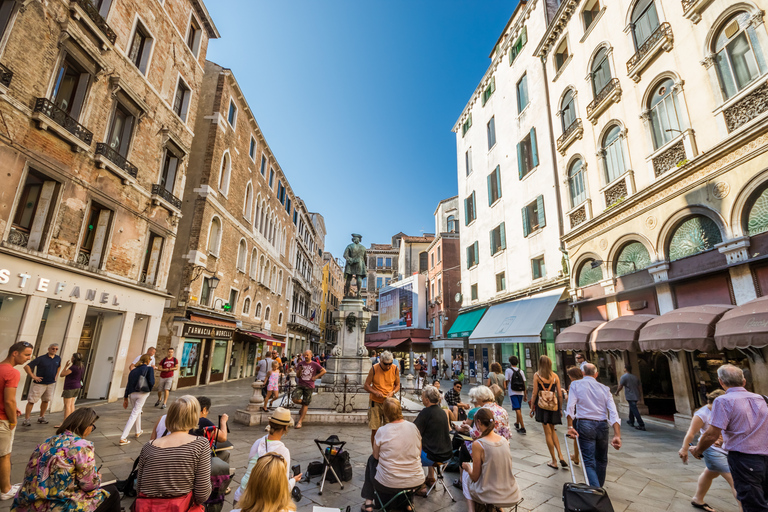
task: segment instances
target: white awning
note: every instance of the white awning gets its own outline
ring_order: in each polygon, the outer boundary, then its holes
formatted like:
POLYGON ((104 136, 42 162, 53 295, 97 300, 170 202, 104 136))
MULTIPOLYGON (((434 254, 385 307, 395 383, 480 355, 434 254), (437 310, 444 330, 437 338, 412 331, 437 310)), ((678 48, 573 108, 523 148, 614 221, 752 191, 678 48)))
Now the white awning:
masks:
POLYGON ((566 288, 563 287, 532 296, 492 306, 487 311, 469 338, 469 344, 494 343, 538 343, 542 340, 540 334, 544 326, 561 297, 566 288))

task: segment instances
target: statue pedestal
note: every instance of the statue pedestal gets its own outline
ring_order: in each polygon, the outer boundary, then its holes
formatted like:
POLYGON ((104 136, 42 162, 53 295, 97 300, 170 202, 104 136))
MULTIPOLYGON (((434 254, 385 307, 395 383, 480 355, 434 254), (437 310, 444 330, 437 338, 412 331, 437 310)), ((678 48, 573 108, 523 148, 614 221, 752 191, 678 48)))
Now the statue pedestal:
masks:
POLYGON ((370 370, 371 365, 367 350, 364 345, 365 330, 371 317, 371 313, 364 310, 364 303, 361 299, 345 298, 341 302, 339 311, 333 313, 334 322, 339 328, 339 340, 326 364, 327 373, 322 377, 322 382, 327 385, 336 385, 343 384, 346 376, 349 385, 355 384, 362 386, 370 370))

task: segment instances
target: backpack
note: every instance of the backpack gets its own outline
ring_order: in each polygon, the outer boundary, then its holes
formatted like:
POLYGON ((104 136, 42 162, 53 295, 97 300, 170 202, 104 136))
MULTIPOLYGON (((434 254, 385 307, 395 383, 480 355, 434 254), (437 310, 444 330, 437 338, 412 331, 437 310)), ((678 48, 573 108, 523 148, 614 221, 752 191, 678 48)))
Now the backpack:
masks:
MULTIPOLYGON (((556 411, 559 409, 556 394, 551 390, 555 382, 554 378, 547 388, 539 390, 538 395, 537 406, 543 410, 552 411, 556 411)), ((543 388, 543 383, 541 385, 543 388)))
MULTIPOLYGON (((353 474, 349 452, 342 450, 333 456, 329 456, 332 468, 342 481, 346 482, 352 480, 353 474)), ((332 483, 336 482, 333 472, 329 471, 326 474, 326 480, 332 483)))
POLYGON ((512 374, 509 386, 512 391, 516 391, 518 392, 525 391, 526 388, 524 380, 520 369, 512 370, 512 374))

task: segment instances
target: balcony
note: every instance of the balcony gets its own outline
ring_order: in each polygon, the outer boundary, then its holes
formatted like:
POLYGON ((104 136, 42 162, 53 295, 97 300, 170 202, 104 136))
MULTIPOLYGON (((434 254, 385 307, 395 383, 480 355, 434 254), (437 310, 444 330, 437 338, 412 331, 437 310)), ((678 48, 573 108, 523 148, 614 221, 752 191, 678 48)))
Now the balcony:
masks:
POLYGON ((52 131, 71 145, 73 151, 77 152, 82 151, 88 151, 92 142, 93 134, 73 118, 66 112, 57 106, 50 100, 46 98, 37 98, 33 111, 32 119, 36 121, 39 129, 52 131))
POLYGON ((0 64, 0 94, 5 94, 10 86, 13 76, 13 72, 4 65, 0 64))
POLYGON ((12 226, 10 232, 8 236, 7 242, 12 245, 26 248, 29 242, 29 233, 18 229, 12 226))
POLYGON ((587 109, 587 118, 593 125, 596 124, 601 113, 605 111, 611 104, 620 102, 622 90, 618 78, 612 78, 596 96, 593 101, 588 104, 587 109))
POLYGON ((682 0, 683 16, 696 24, 702 19, 701 14, 713 0, 682 0))
POLYGON ((751 121, 768 110, 768 82, 763 84, 742 98, 732 105, 723 110, 726 125, 730 133, 747 123, 751 121))
POLYGON ((640 46, 635 54, 631 57, 627 63, 628 76, 638 83, 641 79, 641 74, 643 70, 659 52, 664 51, 669 52, 673 47, 674 36, 670 24, 667 22, 661 24, 647 40, 640 46))
POLYGON ((101 42, 101 49, 106 50, 116 42, 116 34, 109 26, 106 21, 100 14, 98 10, 90 0, 70 0, 70 11, 73 17, 83 23, 101 42))
POLYGON ((621 203, 628 195, 628 189, 626 179, 622 178, 614 184, 606 188, 603 192, 606 206, 606 210, 621 203))
POLYGON ((97 143, 95 160, 99 168, 106 168, 122 179, 123 183, 126 184, 135 182, 139 170, 124 157, 105 143, 97 143))
POLYGON ((570 126, 566 128, 562 135, 557 139, 557 150, 563 155, 565 154, 566 150, 574 141, 582 138, 583 134, 583 123, 579 117, 572 122, 570 126))
POLYGON ((307 318, 302 315, 295 313, 291 313, 289 321, 289 326, 297 327, 318 334, 320 333, 319 327, 307 318))
POLYGON ((157 205, 161 205, 175 215, 179 215, 181 213, 182 201, 176 197, 162 185, 154 184, 151 189, 153 203, 157 205))

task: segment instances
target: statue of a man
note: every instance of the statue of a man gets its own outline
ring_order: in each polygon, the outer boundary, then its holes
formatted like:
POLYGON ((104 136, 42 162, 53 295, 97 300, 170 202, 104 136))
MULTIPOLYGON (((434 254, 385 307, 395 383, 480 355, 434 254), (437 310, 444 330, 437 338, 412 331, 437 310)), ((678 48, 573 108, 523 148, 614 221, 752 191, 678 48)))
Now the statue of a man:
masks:
POLYGON ((345 280, 344 293, 344 297, 348 296, 350 291, 351 277, 356 276, 357 291, 356 298, 360 298, 362 283, 362 279, 367 276, 367 265, 366 267, 367 252, 366 248, 360 242, 363 235, 356 234, 352 234, 352 243, 347 246, 343 255, 346 261, 344 272, 345 280))

